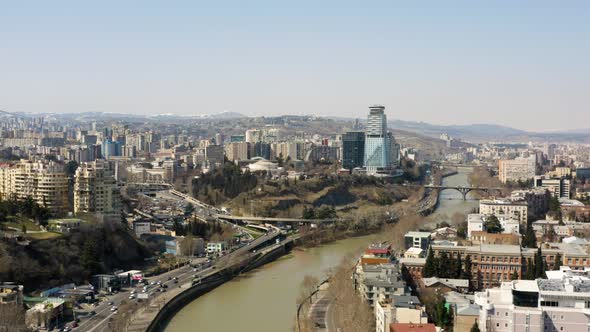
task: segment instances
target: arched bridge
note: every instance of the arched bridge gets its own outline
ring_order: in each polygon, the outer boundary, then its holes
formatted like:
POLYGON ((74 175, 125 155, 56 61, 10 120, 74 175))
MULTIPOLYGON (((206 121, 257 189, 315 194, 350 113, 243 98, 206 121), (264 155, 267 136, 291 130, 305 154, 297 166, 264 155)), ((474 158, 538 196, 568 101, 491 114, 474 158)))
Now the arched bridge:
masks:
POLYGON ((498 193, 502 193, 503 188, 491 187, 472 187, 454 186, 432 185, 426 185, 425 188, 438 189, 442 191, 447 189, 456 190, 460 192, 462 194, 463 200, 466 200, 466 196, 469 192, 474 191, 482 191, 488 193, 496 192, 498 193))

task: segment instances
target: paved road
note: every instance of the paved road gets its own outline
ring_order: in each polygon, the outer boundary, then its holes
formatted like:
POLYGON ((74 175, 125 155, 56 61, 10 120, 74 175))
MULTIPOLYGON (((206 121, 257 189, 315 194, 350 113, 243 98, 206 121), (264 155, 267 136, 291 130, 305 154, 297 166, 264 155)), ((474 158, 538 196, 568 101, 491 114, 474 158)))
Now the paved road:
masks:
MULTIPOLYGON (((74 330, 79 331, 83 331, 92 332, 105 330, 105 327, 108 327, 108 320, 117 314, 111 310, 112 306, 107 303, 112 302, 114 306, 119 306, 123 300, 129 301, 129 297, 133 289, 141 289, 139 288, 127 288, 107 298, 109 300, 101 301, 93 310, 97 313, 89 317, 80 317, 80 325, 74 330)), ((159 280, 171 287, 174 285, 174 278, 178 276, 179 280, 192 278, 193 271, 191 267, 187 265, 180 268, 162 274, 157 276, 153 276, 148 279, 151 281, 157 282, 159 280), (167 279, 171 277, 171 281, 167 279)), ((156 292, 157 287, 152 286, 147 292, 152 296, 160 293, 156 292)))
MULTIPOLYGON (((118 314, 111 310, 112 306, 107 303, 112 301, 114 306, 119 306, 123 300, 129 301, 129 297, 133 289, 139 290, 142 288, 127 288, 109 297, 107 301, 102 301, 96 306, 94 310, 96 314, 89 317, 80 317, 81 322, 75 331, 95 332, 110 331, 109 320, 118 314)), ((189 265, 155 276, 149 277, 150 283, 160 281, 170 287, 177 287, 177 285, 190 284, 195 274, 199 276, 211 272, 212 268, 210 267, 195 272, 189 265), (177 284, 174 283, 175 276, 179 279, 177 284)), ((221 261, 247 252, 253 248, 269 240, 276 238, 281 233, 273 228, 269 233, 264 235, 247 245, 219 259, 221 261)), ((166 296, 166 292, 162 293, 156 291, 158 287, 153 286, 147 291, 152 297, 166 296)))

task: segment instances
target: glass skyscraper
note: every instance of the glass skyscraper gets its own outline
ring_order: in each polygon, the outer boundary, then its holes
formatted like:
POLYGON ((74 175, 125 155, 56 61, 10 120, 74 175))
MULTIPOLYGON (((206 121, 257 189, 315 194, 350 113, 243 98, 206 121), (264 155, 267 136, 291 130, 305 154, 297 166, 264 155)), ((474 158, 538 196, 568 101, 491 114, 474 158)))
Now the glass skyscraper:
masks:
POLYGON ((365 137, 365 133, 360 131, 346 132, 342 137, 342 167, 351 170, 357 167, 362 167, 364 164, 364 155, 365 137))
POLYGON ((379 171, 390 169, 394 166, 395 161, 392 160, 392 147, 394 144, 392 135, 387 132, 387 119, 384 112, 385 108, 384 106, 370 106, 368 118, 366 132, 364 158, 364 165, 368 174, 375 174, 379 171))

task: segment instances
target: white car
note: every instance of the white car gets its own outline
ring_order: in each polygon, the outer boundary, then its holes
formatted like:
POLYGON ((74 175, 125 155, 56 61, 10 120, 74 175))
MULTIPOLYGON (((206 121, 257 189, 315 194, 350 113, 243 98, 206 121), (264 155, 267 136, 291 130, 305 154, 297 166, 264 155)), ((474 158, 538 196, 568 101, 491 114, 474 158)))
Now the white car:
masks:
POLYGON ((110 310, 110 311, 114 311, 113 312, 117 310, 117 307, 116 306, 112 306, 110 310))

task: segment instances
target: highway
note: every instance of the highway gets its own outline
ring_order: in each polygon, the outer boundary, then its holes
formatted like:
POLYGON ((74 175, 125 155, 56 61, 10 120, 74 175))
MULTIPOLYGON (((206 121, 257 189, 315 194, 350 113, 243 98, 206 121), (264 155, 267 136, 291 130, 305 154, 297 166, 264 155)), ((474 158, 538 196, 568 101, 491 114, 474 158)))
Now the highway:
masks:
MULTIPOLYGON (((223 256, 214 263, 215 268, 211 267, 195 271, 188 265, 170 271, 157 276, 153 276, 149 277, 150 284, 159 281, 171 288, 180 285, 183 287, 190 287, 195 273, 199 277, 205 277, 214 271, 220 263, 235 256, 241 255, 266 242, 274 239, 280 235, 279 231, 273 228, 266 234, 251 242, 247 245, 234 251, 227 255, 223 256), (178 284, 174 283, 174 277, 178 277, 178 284)), ((95 332, 108 331, 113 331, 109 324, 110 320, 115 318, 118 313, 117 311, 111 311, 113 305, 118 307, 124 301, 130 301, 135 302, 138 300, 129 300, 129 297, 134 289, 139 293, 141 290, 141 285, 136 288, 127 288, 122 290, 118 293, 111 296, 106 300, 100 302, 94 309, 96 314, 88 317, 80 317, 80 322, 75 331, 95 332), (109 301, 114 304, 109 306, 109 301)), ((153 284, 148 291, 151 297, 165 296, 168 292, 157 292, 157 287, 153 284)))

